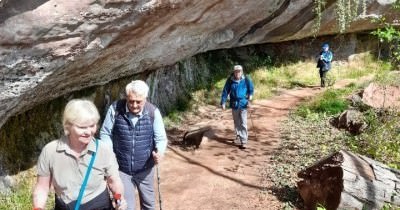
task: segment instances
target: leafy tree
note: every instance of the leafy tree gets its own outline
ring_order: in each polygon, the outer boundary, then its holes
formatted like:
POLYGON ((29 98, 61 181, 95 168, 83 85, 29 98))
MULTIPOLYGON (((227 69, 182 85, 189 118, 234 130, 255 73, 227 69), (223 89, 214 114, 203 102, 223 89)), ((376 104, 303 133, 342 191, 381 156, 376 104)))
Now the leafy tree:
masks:
MULTIPOLYGON (((400 65, 400 31, 398 25, 397 27, 395 26, 399 24, 399 20, 396 19, 392 20, 388 20, 388 18, 384 16, 383 16, 373 20, 378 23, 380 27, 370 33, 378 37, 380 43, 381 43, 388 46, 389 48, 389 54, 392 65, 396 68, 400 65)), ((400 11, 400 0, 396 0, 396 2, 392 5, 393 9, 397 11, 397 12, 400 11)))

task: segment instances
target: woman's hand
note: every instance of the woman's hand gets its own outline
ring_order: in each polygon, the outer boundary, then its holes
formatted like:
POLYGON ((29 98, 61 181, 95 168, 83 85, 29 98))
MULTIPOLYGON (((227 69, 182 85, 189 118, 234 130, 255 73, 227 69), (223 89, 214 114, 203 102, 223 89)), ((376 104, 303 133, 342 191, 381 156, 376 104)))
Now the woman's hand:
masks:
POLYGON ((113 204, 112 202, 113 207, 117 210, 126 210, 127 208, 127 203, 125 199, 123 198, 122 198, 118 200, 113 200, 113 204))

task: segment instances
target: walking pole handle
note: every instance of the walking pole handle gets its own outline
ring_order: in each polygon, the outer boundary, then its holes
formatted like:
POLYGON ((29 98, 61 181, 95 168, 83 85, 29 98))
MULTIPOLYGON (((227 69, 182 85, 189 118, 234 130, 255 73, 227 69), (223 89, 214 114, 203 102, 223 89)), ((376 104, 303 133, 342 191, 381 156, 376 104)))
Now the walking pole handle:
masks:
POLYGON ((113 195, 117 208, 118 207, 122 206, 121 205, 121 194, 117 193, 113 195))

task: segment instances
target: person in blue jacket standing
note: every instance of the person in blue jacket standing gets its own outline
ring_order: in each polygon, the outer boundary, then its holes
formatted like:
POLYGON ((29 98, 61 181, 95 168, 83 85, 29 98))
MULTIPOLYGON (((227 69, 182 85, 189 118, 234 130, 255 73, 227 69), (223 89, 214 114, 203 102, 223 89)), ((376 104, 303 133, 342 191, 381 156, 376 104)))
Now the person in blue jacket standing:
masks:
POLYGON ((243 71, 243 67, 240 65, 235 65, 233 69, 233 73, 229 76, 225 84, 222 92, 221 101, 221 106, 224 111, 226 107, 226 102, 229 95, 229 104, 232 109, 232 114, 234 122, 234 126, 236 134, 236 138, 234 141, 235 144, 239 146, 240 149, 245 149, 248 141, 247 116, 247 109, 250 105, 249 101, 252 100, 254 91, 254 86, 252 82, 248 77, 244 75, 243 71))
POLYGON ((329 49, 329 45, 326 43, 325 42, 322 46, 322 50, 319 55, 318 59, 317 68, 319 68, 319 71, 321 83, 321 87, 325 87, 326 85, 326 76, 327 72, 331 69, 331 62, 333 58, 333 54, 332 53, 329 49))

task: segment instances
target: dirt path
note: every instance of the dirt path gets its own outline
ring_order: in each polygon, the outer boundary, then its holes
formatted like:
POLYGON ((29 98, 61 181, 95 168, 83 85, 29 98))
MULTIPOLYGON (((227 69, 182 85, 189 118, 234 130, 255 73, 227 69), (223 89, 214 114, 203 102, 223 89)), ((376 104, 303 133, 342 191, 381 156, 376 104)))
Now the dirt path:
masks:
MULTIPOLYGON (((171 143, 168 148, 166 155, 160 167, 162 202, 163 210, 209 210, 280 209, 281 203, 276 196, 271 194, 269 188, 271 184, 262 180, 262 174, 268 166, 272 152, 279 146, 280 140, 279 133, 280 123, 287 118, 289 111, 295 107, 301 101, 322 91, 318 86, 312 88, 302 88, 282 91, 279 95, 267 100, 256 100, 251 108, 251 112, 248 116, 249 136, 249 142, 247 150, 241 150, 233 145, 234 134, 233 129, 233 123, 230 110, 223 111, 213 106, 204 107, 186 123, 182 130, 196 128, 210 125, 212 129, 206 132, 199 149, 185 149, 175 143, 182 139, 182 131, 168 131, 171 143)), ((336 84, 341 87, 347 82, 336 84)))

